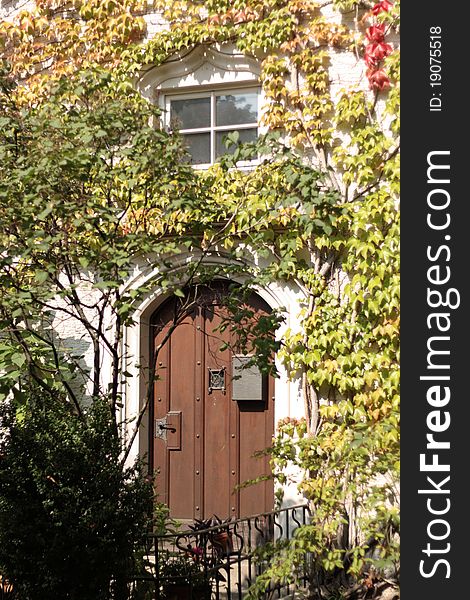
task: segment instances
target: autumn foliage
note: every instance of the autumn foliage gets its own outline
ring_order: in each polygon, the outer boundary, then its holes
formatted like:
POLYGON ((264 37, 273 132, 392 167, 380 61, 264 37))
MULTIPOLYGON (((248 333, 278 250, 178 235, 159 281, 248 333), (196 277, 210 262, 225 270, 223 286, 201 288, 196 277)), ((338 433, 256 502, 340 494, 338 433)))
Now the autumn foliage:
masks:
MULTIPOLYGON (((102 326, 98 334, 89 322, 84 333, 94 350, 93 394, 110 398, 101 386, 102 344, 110 344, 115 381, 129 376, 119 354, 120 328, 105 330, 103 314, 112 314, 119 326, 132 322, 134 308, 149 288, 121 292, 136 262, 145 255, 158 276, 147 285, 181 296, 185 284, 202 278, 239 277, 249 286, 292 285, 299 291, 298 328, 284 330, 279 358, 291 379, 298 382, 306 418, 281 422, 271 452, 275 479, 283 486, 292 467, 302 474, 300 488, 313 511, 310 525, 300 528, 293 541, 270 555, 271 569, 255 583, 251 595, 262 594, 273 579, 292 578, 309 556, 311 594, 369 593, 383 574, 388 582, 397 576, 399 531, 399 55, 396 40, 399 24, 399 1, 334 0, 323 4, 307 0, 157 0, 152 3, 130 0, 39 0, 33 10, 23 10, 0 24, 2 154, 0 196, 0 224, 7 250, 0 261, 0 276, 10 287, 10 297, 1 296, 2 324, 11 334, 0 353, 0 370, 8 364, 5 394, 12 393, 21 401, 17 383, 26 373, 65 395, 73 403, 71 381, 84 367, 76 360, 77 371, 61 366, 55 347, 37 338, 41 302, 47 305, 58 294, 68 302, 72 316, 87 321, 75 292, 77 276, 100 296, 93 308, 102 326), (159 127, 159 111, 137 95, 133 87, 141 73, 200 45, 219 47, 227 45, 258 60, 263 94, 262 126, 271 134, 250 147, 241 147, 203 173, 187 166, 180 137, 159 127), (200 257, 189 264, 183 283, 169 272, 167 257, 180 258, 185 252, 200 257), (338 56, 357 74, 354 84, 339 84, 333 67, 338 56), (204 257, 222 254, 232 265, 228 270, 205 267, 204 257), (166 26, 146 38, 146 14, 153 11, 166 26), (263 156, 251 170, 237 170, 237 160, 263 156), (36 219, 35 214, 47 195, 51 200, 36 219), (19 267, 14 259, 19 252, 24 261, 19 267), (62 266, 70 279, 64 287, 62 266)), ((121 399, 116 384, 111 393, 115 416, 121 399)))

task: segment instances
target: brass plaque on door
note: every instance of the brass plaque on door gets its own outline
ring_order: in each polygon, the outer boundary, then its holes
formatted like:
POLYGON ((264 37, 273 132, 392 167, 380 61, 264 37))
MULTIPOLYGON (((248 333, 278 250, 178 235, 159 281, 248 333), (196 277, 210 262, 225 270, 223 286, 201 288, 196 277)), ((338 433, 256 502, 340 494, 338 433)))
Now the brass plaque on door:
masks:
POLYGON ((239 355, 232 356, 232 375, 233 379, 232 386, 232 400, 239 401, 259 401, 263 400, 263 377, 259 369, 256 365, 247 366, 250 362, 253 356, 239 355))

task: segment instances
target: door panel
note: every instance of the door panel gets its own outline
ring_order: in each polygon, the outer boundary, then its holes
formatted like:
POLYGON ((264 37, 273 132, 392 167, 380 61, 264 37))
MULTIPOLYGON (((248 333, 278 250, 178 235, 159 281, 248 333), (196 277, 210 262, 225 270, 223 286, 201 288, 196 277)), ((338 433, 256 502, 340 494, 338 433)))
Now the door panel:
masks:
MULTIPOLYGON (((154 456, 157 480, 158 499, 172 507, 173 514, 182 516, 192 511, 195 503, 195 492, 193 482, 194 465, 187 457, 194 455, 195 423, 195 408, 193 400, 195 385, 195 369, 187 367, 195 364, 195 329, 193 316, 188 316, 176 327, 168 341, 160 352, 157 361, 157 380, 155 384, 155 419, 167 418, 167 427, 171 426, 171 421, 168 417, 168 412, 181 412, 181 450, 169 449, 167 440, 155 438, 154 456)), ((160 343, 168 332, 170 324, 168 322, 156 338, 156 344, 160 343)), ((172 432, 168 431, 167 439, 172 437, 172 432)), ((171 312, 168 318, 171 324, 171 312)))
MULTIPOLYGON (((262 401, 232 401, 232 356, 235 349, 235 341, 228 327, 223 333, 218 329, 227 314, 219 302, 224 288, 220 286, 215 289, 205 291, 195 309, 179 322, 158 354, 153 407, 153 468, 155 472, 158 498, 169 505, 171 517, 183 519, 207 518, 215 514, 222 518, 252 514, 272 510, 274 501, 273 484, 270 480, 236 492, 236 484, 270 473, 268 458, 253 458, 253 454, 270 446, 274 428, 273 379, 265 377, 262 401), (217 375, 225 368, 224 383, 211 377, 211 369, 217 375), (166 437, 162 432, 162 422, 166 437)), ((171 299, 155 314, 151 324, 154 329, 154 350, 162 343, 172 327, 178 299, 171 299)), ((270 309, 254 294, 249 304, 261 314, 270 309)))
MULTIPOLYGON (((270 473, 269 456, 253 458, 254 454, 270 446, 272 442, 273 431, 271 418, 273 410, 266 410, 265 406, 256 407, 252 404, 239 407, 239 423, 240 439, 239 452, 240 474, 239 478, 240 482, 250 480, 270 473)), ((272 481, 268 481, 240 490, 240 515, 251 515, 266 511, 273 510, 273 497, 274 491, 272 481), (260 505, 264 507, 260 512, 260 505)), ((273 404, 273 385, 270 386, 269 404, 273 404)))
POLYGON ((230 349, 220 350, 224 338, 217 330, 221 323, 220 307, 216 306, 203 308, 204 322, 204 354, 205 370, 204 403, 204 507, 205 517, 214 514, 218 516, 236 514, 236 509, 231 493, 234 486, 230 484, 230 474, 233 469, 233 448, 236 440, 233 415, 233 409, 230 403, 230 379, 229 375, 230 357, 230 349), (224 389, 214 389, 210 388, 211 371, 219 372, 225 368, 223 379, 224 389))

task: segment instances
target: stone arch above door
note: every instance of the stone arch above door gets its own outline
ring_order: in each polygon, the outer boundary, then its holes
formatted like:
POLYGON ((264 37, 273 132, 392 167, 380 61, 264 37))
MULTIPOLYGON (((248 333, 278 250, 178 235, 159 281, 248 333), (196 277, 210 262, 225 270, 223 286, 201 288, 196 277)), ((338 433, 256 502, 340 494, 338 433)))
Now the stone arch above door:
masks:
MULTIPOLYGON (((220 331, 219 327, 227 314, 222 301, 227 285, 220 282, 214 286, 204 288, 190 309, 182 315, 169 338, 168 333, 174 325, 180 300, 171 297, 156 310, 151 321, 153 345, 157 347, 168 337, 158 354, 156 369, 158 378, 155 384, 153 402, 150 410, 151 464, 156 476, 156 487, 159 499, 170 506, 171 516, 181 519, 207 518, 215 514, 222 518, 247 515, 272 510, 274 503, 274 491, 272 479, 245 488, 237 489, 244 481, 270 474, 268 456, 254 458, 254 453, 269 447, 274 431, 274 379, 270 376, 262 376, 257 369, 237 370, 238 378, 232 378, 242 358, 237 352, 230 328, 220 331)), ((269 312, 269 306, 253 292, 246 301, 257 317, 269 312)))
MULTIPOLYGON (((149 410, 145 411, 135 434, 137 420, 147 401, 150 359, 150 324, 153 313, 169 298, 153 281, 158 280, 159 273, 142 262, 126 285, 127 291, 146 285, 148 290, 135 310, 133 323, 125 326, 123 336, 122 355, 126 354, 125 369, 130 374, 122 388, 122 400, 121 417, 128 439, 132 436, 133 441, 128 460, 129 466, 139 457, 147 463, 150 455, 149 440, 150 422, 148 416, 149 410)), ((293 283, 282 283, 274 281, 265 286, 253 288, 257 295, 272 309, 281 309, 286 315, 285 322, 277 334, 282 335, 283 327, 295 330, 297 326, 298 303, 302 296, 300 289, 293 283)), ((279 377, 275 381, 275 423, 287 417, 300 418, 303 414, 303 404, 298 383, 289 381, 286 371, 282 363, 277 362, 279 377)), ((289 473, 289 484, 284 486, 283 507, 298 503, 301 499, 295 481, 297 473, 289 473)), ((188 261, 194 260, 194 256, 188 253, 173 261, 173 271, 176 275, 185 269, 188 261)), ((221 266, 229 263, 223 255, 209 257, 208 264, 221 266)), ((243 278, 239 278, 238 282, 243 283, 243 278)))

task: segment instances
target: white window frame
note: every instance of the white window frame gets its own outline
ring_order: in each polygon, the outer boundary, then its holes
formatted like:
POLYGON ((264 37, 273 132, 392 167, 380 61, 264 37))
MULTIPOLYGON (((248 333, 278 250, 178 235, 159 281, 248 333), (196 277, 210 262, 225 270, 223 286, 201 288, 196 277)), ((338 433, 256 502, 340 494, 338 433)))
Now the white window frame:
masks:
MULTIPOLYGON (((259 84, 244 86, 233 86, 225 85, 215 86, 202 91, 180 91, 174 90, 164 95, 164 118, 165 126, 169 129, 171 126, 170 120, 171 116, 171 101, 211 97, 210 127, 206 127, 189 129, 180 129, 179 131, 182 135, 187 134, 210 133, 210 153, 211 161, 208 163, 192 164, 193 168, 198 169, 206 169, 217 162, 216 153, 216 133, 226 131, 256 129, 259 137, 260 132, 261 92, 261 88, 259 84), (252 93, 256 91, 258 98, 258 118, 257 122, 227 125, 216 125, 216 96, 235 94, 252 93)), ((236 167, 248 168, 254 166, 259 163, 259 159, 255 159, 250 161, 239 161, 236 167)))

